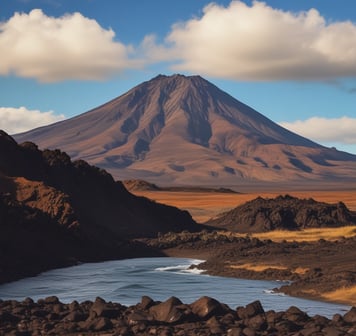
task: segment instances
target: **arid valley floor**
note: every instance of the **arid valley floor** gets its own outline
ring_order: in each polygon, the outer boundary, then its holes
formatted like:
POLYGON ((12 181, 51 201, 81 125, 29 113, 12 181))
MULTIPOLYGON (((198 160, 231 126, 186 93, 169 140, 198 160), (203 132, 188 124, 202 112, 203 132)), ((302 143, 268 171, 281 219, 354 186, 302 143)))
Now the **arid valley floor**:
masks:
POLYGON ((220 213, 242 204, 258 197, 271 198, 275 197, 279 195, 288 194, 300 198, 312 198, 318 201, 329 203, 343 202, 350 209, 356 211, 356 185, 349 187, 345 185, 341 190, 334 189, 330 190, 305 190, 307 191, 295 190, 290 192, 287 185, 285 189, 264 191, 257 191, 255 190, 249 191, 244 188, 242 193, 237 193, 193 191, 160 191, 140 190, 132 191, 134 194, 147 197, 161 203, 175 206, 179 208, 187 210, 197 222, 201 223, 220 213))

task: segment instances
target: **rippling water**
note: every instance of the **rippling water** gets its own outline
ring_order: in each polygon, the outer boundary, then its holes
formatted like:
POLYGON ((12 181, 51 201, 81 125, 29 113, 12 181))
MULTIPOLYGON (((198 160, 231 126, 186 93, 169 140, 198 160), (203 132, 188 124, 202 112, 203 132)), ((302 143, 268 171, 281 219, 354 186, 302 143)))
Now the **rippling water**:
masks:
POLYGON ((200 260, 180 258, 141 258, 97 263, 89 263, 71 267, 49 271, 34 277, 25 279, 0 286, 0 298, 21 300, 27 297, 31 297, 35 300, 54 295, 59 297, 62 302, 68 303, 74 301, 94 300, 97 296, 126 305, 133 305, 140 302, 142 296, 147 295, 156 300, 164 301, 171 296, 175 296, 185 303, 191 303, 202 296, 210 296, 234 308, 245 305, 256 300, 260 300, 266 310, 282 311, 293 305, 298 307, 312 316, 318 314, 331 317, 336 313, 343 314, 351 308, 348 306, 295 298, 280 294, 273 293, 273 288, 281 286, 281 282, 275 281, 262 281, 238 279, 204 275, 197 270, 188 270, 190 264, 199 264, 200 260))

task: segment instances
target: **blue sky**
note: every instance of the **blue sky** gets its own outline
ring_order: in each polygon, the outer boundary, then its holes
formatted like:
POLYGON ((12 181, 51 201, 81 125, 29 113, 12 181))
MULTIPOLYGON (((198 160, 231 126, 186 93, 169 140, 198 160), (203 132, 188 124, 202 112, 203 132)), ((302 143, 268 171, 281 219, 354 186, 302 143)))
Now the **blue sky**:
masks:
POLYGON ((251 1, 162 0, 2 0, 0 4, 0 120, 0 127, 12 134, 82 113, 122 94, 134 86, 159 74, 181 73, 186 75, 199 74, 239 100, 247 104, 274 121, 294 131, 329 147, 333 146, 356 154, 356 0, 281 0, 251 1))

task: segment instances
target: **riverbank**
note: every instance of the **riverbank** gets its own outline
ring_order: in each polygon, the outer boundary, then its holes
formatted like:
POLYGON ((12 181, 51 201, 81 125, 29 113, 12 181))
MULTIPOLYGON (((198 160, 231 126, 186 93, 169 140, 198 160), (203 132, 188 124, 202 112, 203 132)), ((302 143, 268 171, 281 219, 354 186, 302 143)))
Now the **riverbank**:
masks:
POLYGON ((209 297, 203 297, 191 303, 183 303, 177 297, 172 297, 163 302, 155 301, 145 295, 138 304, 127 307, 119 303, 107 302, 101 298, 97 298, 94 302, 90 301, 79 303, 75 301, 68 304, 61 303, 58 298, 53 296, 36 301, 28 298, 23 301, 0 301, 0 335, 30 335, 34 336, 47 335, 65 335, 69 336, 80 335, 119 335, 123 336, 142 335, 176 336, 245 335, 263 336, 268 335, 282 336, 291 335, 356 335, 356 307, 352 309, 343 315, 337 313, 330 319, 317 315, 311 317, 296 307, 292 307, 283 312, 265 311, 260 302, 255 301, 247 305, 232 309, 223 303, 209 297))
POLYGON ((292 296, 300 297, 317 300, 341 303, 353 306, 356 305, 356 273, 354 267, 354 259, 356 247, 356 238, 341 238, 335 241, 320 240, 315 242, 276 242, 269 240, 260 240, 256 238, 229 236, 214 232, 192 233, 169 234, 145 242, 149 245, 159 249, 167 256, 195 258, 207 260, 198 266, 211 275, 215 275, 248 279, 269 280, 286 280, 291 282, 276 290, 292 296))
MULTIPOLYGON (((165 255, 176 257, 198 258, 208 260, 200 266, 212 275, 230 276, 239 278, 269 280, 281 279, 293 281, 290 285, 279 288, 284 293, 293 296, 352 305, 356 305, 356 273, 354 268, 355 250, 356 246, 355 229, 351 227, 324 228, 290 231, 274 231, 259 233, 240 234, 236 233, 226 233, 226 237, 222 237, 204 234, 200 237, 194 234, 190 237, 185 234, 163 236, 149 244, 160 249, 165 255)), ((202 222, 221 213, 257 197, 273 198, 281 194, 281 185, 261 191, 261 189, 235 189, 246 193, 224 193, 145 191, 134 191, 135 194, 148 197, 156 201, 176 206, 189 211, 195 220, 202 222)), ((342 200, 351 210, 356 211, 355 186, 319 186, 320 190, 315 186, 292 188, 285 187, 292 196, 307 199, 312 198, 318 201, 338 204, 342 200)))

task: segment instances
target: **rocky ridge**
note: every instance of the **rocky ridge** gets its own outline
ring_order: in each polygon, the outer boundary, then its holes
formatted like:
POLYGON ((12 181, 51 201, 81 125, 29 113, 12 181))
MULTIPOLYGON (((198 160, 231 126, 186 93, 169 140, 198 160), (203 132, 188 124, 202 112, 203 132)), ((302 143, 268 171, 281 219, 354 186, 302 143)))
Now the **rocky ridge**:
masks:
POLYGON ((205 193, 209 192, 214 193, 218 192, 221 193, 238 193, 230 188, 218 187, 220 188, 214 188, 195 186, 159 186, 155 184, 148 182, 144 180, 130 179, 132 180, 126 180, 122 181, 124 185, 130 192, 141 191, 153 191, 176 192, 200 192, 205 193))
POLYGON ((322 202, 318 202, 312 199, 302 199, 286 195, 270 199, 266 199, 259 197, 220 215, 205 223, 211 226, 235 232, 247 233, 258 232, 267 232, 273 230, 298 230, 310 228, 331 227, 339 227, 343 226, 356 225, 356 212, 350 211, 341 201, 337 204, 330 204, 322 202))

